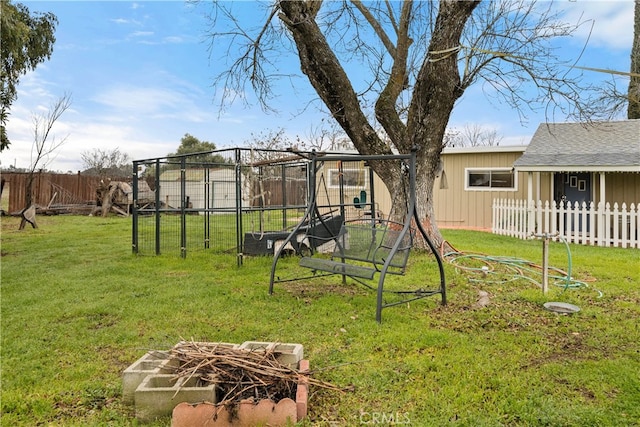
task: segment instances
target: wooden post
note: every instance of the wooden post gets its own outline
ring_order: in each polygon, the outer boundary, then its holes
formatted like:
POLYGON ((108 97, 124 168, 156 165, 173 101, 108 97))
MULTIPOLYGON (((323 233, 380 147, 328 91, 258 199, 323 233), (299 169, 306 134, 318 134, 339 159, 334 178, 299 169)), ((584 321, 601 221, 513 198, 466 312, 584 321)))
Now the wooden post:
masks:
POLYGON ((542 240, 543 240, 543 261, 542 282, 542 286, 543 294, 547 295, 548 289, 548 258, 549 236, 545 235, 542 240))

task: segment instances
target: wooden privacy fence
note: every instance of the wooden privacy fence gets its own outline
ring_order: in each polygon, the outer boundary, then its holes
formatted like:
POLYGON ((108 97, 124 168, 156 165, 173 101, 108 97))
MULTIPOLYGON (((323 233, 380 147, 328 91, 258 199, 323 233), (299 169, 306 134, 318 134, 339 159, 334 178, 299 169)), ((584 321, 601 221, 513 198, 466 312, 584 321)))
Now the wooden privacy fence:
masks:
POLYGON ((640 248, 640 205, 622 203, 622 205, 606 203, 562 203, 505 199, 495 199, 493 203, 492 222, 492 233, 527 239, 534 234, 547 234, 564 238, 567 242, 588 245, 640 248))
MULTIPOLYGON (((50 204, 63 205, 74 205, 95 202, 97 189, 102 179, 125 180, 129 178, 103 178, 96 176, 90 176, 78 174, 61 174, 42 172, 35 173, 32 190, 33 194, 33 203, 44 208, 50 204)), ((3 172, 1 176, 5 181, 5 191, 9 191, 8 213, 14 213, 26 208, 26 189, 29 173, 3 172)))

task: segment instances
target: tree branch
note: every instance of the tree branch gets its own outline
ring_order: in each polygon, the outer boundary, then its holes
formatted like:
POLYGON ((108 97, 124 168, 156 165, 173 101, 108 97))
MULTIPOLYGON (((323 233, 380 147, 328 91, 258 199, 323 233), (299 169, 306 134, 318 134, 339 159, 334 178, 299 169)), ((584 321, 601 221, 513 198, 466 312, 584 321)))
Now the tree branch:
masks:
MULTIPOLYGON (((376 34, 392 57, 396 57, 396 48, 380 24, 380 22, 373 17, 368 8, 364 6, 360 0, 351 0, 352 4, 357 8, 371 26, 376 34)), ((411 7, 411 1, 407 1, 403 7, 403 11, 407 7, 407 3, 409 10, 411 7)), ((393 15, 390 8, 389 9, 390 18, 394 16, 393 15)))
POLYGON ((67 141, 68 135, 59 141, 49 138, 54 125, 64 112, 70 108, 71 104, 71 98, 70 94, 65 94, 53 103, 48 112, 41 114, 32 116, 34 128, 34 139, 32 148, 30 172, 32 173, 36 171, 38 167, 43 168, 47 166, 49 156, 67 141))
POLYGON ((403 5, 399 21, 397 47, 394 54, 392 54, 393 63, 391 73, 386 85, 380 94, 375 105, 375 109, 376 117, 387 133, 393 141, 404 141, 406 138, 406 126, 401 119, 397 108, 399 96, 406 87, 408 83, 408 59, 409 49, 412 43, 409 33, 413 3, 412 1, 405 1, 403 5))
POLYGON ((280 2, 282 13, 279 17, 291 33, 298 50, 302 72, 308 77, 310 82, 333 116, 351 139, 358 150, 362 153, 370 153, 391 152, 376 133, 363 113, 356 94, 346 73, 332 49, 327 42, 317 23, 311 17, 315 11, 309 7, 309 2, 301 0, 280 2))

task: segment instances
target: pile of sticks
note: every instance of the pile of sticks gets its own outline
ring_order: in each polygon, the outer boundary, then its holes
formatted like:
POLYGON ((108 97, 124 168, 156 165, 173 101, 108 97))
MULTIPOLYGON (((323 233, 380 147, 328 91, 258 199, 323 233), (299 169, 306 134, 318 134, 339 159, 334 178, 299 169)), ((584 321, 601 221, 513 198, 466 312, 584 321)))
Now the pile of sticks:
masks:
POLYGON ((183 341, 174 347, 170 352, 170 357, 179 360, 179 365, 176 369, 176 376, 181 377, 192 377, 197 374, 204 382, 216 384, 222 397, 219 401, 218 405, 227 405, 237 403, 244 399, 253 399, 257 401, 263 399, 270 399, 276 402, 284 398, 290 398, 295 400, 296 388, 301 376, 305 376, 308 384, 335 390, 341 390, 332 384, 310 378, 311 371, 302 372, 282 364, 277 359, 277 353, 268 349, 257 349, 251 350, 235 348, 225 344, 192 342, 183 341))

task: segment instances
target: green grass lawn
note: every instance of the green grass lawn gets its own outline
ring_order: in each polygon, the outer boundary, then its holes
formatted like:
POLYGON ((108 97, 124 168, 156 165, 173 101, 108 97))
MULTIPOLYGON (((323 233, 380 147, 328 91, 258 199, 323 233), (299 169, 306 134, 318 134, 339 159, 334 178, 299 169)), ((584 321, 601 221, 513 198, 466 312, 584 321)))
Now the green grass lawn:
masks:
MULTIPOLYGON (((135 256, 131 254, 131 219, 63 216, 38 218, 39 228, 17 231, 19 218, 2 218, 1 299, 2 426, 136 426, 134 410, 121 402, 121 373, 148 350, 168 349, 182 339, 241 343, 248 340, 302 343, 316 378, 344 387, 351 391, 311 390, 308 425, 356 426, 394 418, 398 423, 420 426, 628 426, 640 424, 640 251, 633 249, 599 248, 571 245, 572 275, 584 285, 567 289, 553 285, 546 296, 529 280, 500 281, 456 269, 453 264, 446 264, 449 304, 441 307, 437 296, 383 310, 383 323, 375 323, 375 292, 354 284, 341 285, 336 277, 276 284, 275 295, 268 295, 270 258, 247 258, 239 269, 234 255, 191 254, 185 260, 175 256, 135 256), (579 305, 581 312, 562 316, 542 309, 546 301, 561 301, 579 305), (480 289, 489 293, 490 304, 483 308, 475 306, 480 289)), ((459 251, 517 257, 540 263, 542 244, 477 232, 444 230, 445 236, 459 251)), ((437 281, 433 258, 425 254, 412 254, 407 275, 399 279, 396 285, 419 287, 437 281)), ((550 243, 550 263, 566 270, 568 257, 563 243, 550 243)), ((282 260, 283 272, 294 275, 297 270, 295 259, 282 260)), ((152 425, 169 426, 169 418, 152 425)))

